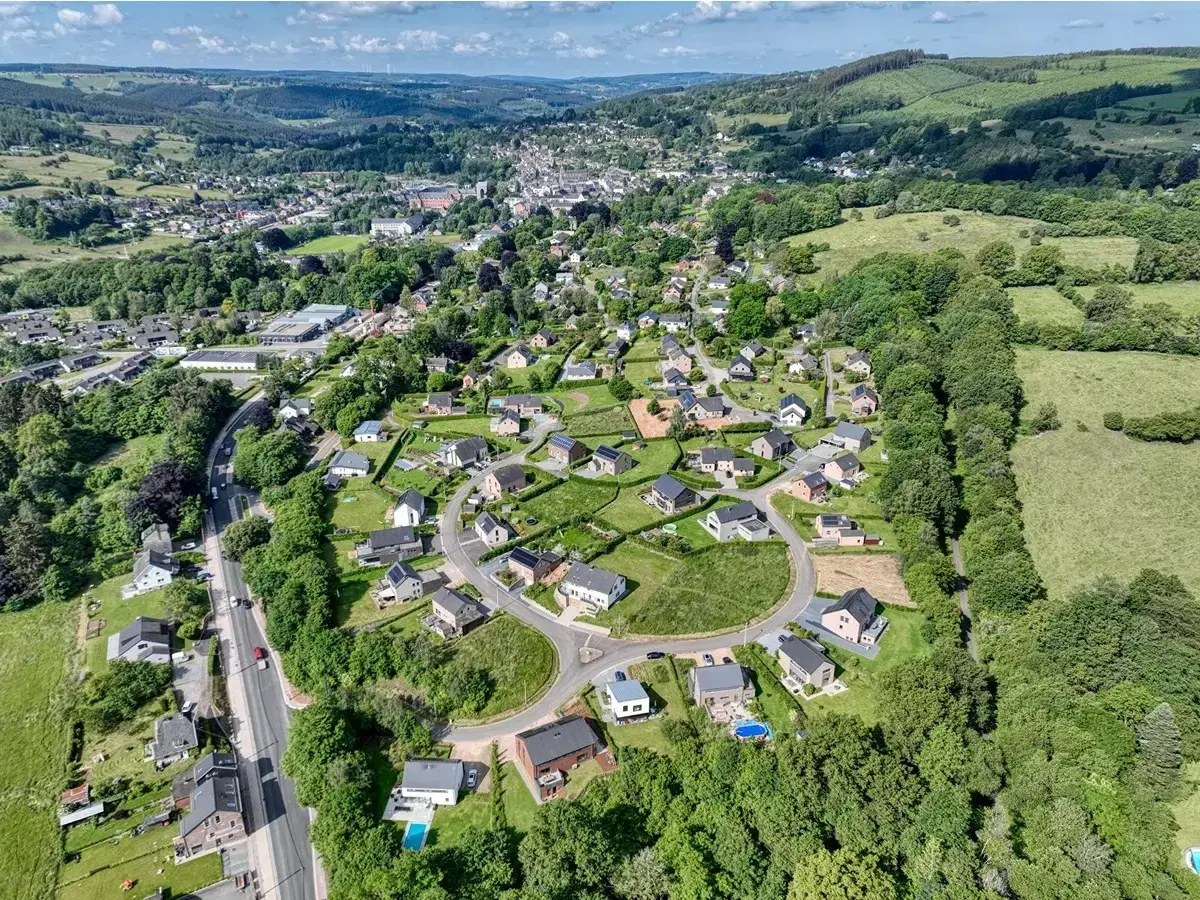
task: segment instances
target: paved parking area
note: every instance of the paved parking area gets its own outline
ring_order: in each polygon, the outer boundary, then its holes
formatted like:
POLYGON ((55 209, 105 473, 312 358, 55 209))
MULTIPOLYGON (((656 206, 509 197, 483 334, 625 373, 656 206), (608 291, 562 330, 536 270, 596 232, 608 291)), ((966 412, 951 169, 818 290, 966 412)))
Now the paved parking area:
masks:
POLYGON ((208 647, 209 643, 208 638, 196 642, 192 650, 188 651, 190 660, 174 663, 173 682, 175 690, 179 693, 181 707, 190 702, 196 704, 196 716, 207 716, 209 711, 208 647))
POLYGON ((820 618, 825 608, 836 601, 832 599, 817 597, 813 597, 806 606, 798 622, 804 627, 812 631, 820 641, 834 645, 868 659, 874 659, 879 653, 879 645, 864 645, 854 644, 834 634, 823 627, 820 618))
POLYGON ((489 549, 485 543, 481 540, 473 529, 467 529, 459 532, 458 537, 462 551, 465 553, 472 563, 477 565, 479 560, 489 549))

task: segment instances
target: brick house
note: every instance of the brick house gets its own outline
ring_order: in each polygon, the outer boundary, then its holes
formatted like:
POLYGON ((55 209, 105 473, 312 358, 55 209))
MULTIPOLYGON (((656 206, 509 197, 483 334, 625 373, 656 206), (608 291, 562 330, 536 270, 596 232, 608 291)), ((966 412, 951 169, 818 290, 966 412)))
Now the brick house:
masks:
POLYGON ((559 796, 565 788, 567 772, 595 758, 597 739, 588 721, 580 716, 568 716, 543 726, 517 734, 515 740, 517 762, 531 785, 537 800, 543 802, 559 796))

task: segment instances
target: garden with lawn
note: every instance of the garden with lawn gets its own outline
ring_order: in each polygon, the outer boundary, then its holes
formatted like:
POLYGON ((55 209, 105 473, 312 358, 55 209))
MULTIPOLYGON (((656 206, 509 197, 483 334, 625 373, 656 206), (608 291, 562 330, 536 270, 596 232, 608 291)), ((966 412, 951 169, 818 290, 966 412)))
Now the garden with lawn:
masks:
POLYGON ((522 518, 529 516, 537 518, 540 525, 552 527, 578 516, 589 517, 617 497, 618 488, 610 482, 571 477, 542 494, 520 503, 519 514, 522 518))
POLYGON ((715 545, 678 557, 658 551, 630 538, 592 564, 625 575, 630 594, 596 617, 596 623, 612 628, 615 634, 662 635, 700 634, 735 628, 763 615, 783 599, 791 581, 791 566, 786 544, 777 540, 758 543, 735 542, 715 545))
POLYGON ((581 438, 619 433, 629 430, 634 430, 634 426, 625 406, 621 404, 604 408, 586 409, 572 416, 567 420, 566 427, 567 434, 574 437, 581 438))
MULTIPOLYGON (((641 722, 618 725, 609 725, 607 730, 614 744, 620 747, 635 747, 654 750, 666 756, 669 746, 663 732, 663 724, 666 719, 686 720, 688 715, 685 697, 687 670, 692 664, 690 660, 661 659, 639 663, 630 666, 625 670, 628 677, 641 683, 649 695, 653 709, 662 713, 662 718, 641 722), (672 669, 673 665, 678 673, 678 681, 672 669)), ((597 689, 598 702, 603 690, 597 689)))
POLYGON ((99 609, 90 615, 91 620, 104 620, 105 624, 95 637, 88 638, 85 643, 85 667, 92 675, 98 675, 108 670, 107 645, 109 636, 115 634, 140 617, 163 618, 165 588, 127 599, 121 598, 121 587, 132 580, 132 572, 109 578, 89 590, 86 595, 90 602, 100 604, 99 609))
POLYGON ((326 516, 335 529, 346 529, 354 533, 362 533, 387 527, 386 513, 393 503, 392 497, 381 488, 371 483, 369 478, 344 478, 341 487, 326 497, 326 516))
POLYGON ((641 497, 648 489, 647 485, 621 487, 616 498, 598 512, 600 526, 628 533, 642 530, 667 517, 655 507, 645 502, 641 497))
POLYGON ((122 894, 122 883, 127 880, 134 882, 135 896, 147 897, 161 887, 168 897, 183 897, 222 878, 222 868, 220 854, 212 854, 178 865, 174 864, 173 841, 178 829, 166 828, 152 828, 137 837, 126 835, 114 841, 105 841, 82 851, 78 862, 66 864, 60 870, 58 900, 109 900, 122 894))
POLYGON ((557 671, 557 655, 553 646, 543 635, 511 616, 501 613, 491 617, 487 622, 451 644, 452 662, 485 672, 491 680, 492 692, 485 707, 476 718, 486 720, 526 706, 536 700, 551 684, 557 671))

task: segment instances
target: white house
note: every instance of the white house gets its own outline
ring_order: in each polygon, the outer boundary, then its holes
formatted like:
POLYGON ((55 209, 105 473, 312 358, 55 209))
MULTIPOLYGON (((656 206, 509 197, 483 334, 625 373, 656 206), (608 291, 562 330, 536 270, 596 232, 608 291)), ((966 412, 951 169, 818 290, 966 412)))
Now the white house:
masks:
POLYGON ((332 459, 328 470, 329 474, 341 477, 364 477, 368 475, 370 470, 369 460, 361 454, 347 450, 341 450, 332 459))
POLYGON ((605 687, 606 704, 618 722, 625 720, 650 714, 650 702, 648 694, 640 682, 633 679, 609 682, 605 687))
POLYGON ((572 603, 594 610, 607 610, 626 593, 626 581, 623 575, 602 569, 593 567, 581 562, 575 562, 570 567, 567 574, 560 583, 557 590, 568 605, 572 603))
POLYGON ((510 530, 506 524, 489 513, 485 512, 477 517, 474 526, 477 535, 487 546, 494 547, 506 542, 510 536, 510 530))
POLYGON ((768 538, 771 530, 760 520, 759 510, 749 500, 710 510, 703 522, 704 527, 720 542, 726 542, 738 537, 751 541, 762 540, 768 538))
POLYGON ((400 789, 401 795, 404 799, 422 802, 428 805, 451 806, 455 805, 464 779, 464 768, 461 760, 413 759, 405 763, 400 789))
POLYGON ((793 427, 797 427, 803 424, 809 413, 808 405, 797 395, 793 393, 787 395, 780 400, 778 418, 782 424, 793 427))
POLYGON ((298 398, 294 399, 287 399, 281 402, 278 412, 280 420, 287 421, 296 418, 308 418, 311 414, 313 406, 313 401, 308 398, 298 398))
POLYGON ((356 442, 382 442, 387 440, 388 435, 383 429, 383 423, 378 420, 365 420, 355 430, 353 434, 353 440, 356 442))
POLYGON ((440 451, 443 461, 447 466, 455 468, 463 468, 476 463, 484 461, 488 458, 488 451, 487 444, 484 438, 480 436, 473 436, 444 444, 440 451))
POLYGON ((398 499, 393 511, 393 524, 397 527, 406 526, 415 527, 421 524, 425 515, 425 498, 413 488, 409 488, 398 499))
POLYGON ((121 595, 126 599, 153 591, 169 585, 179 570, 179 565, 170 555, 153 550, 147 550, 139 554, 135 562, 132 582, 122 586, 121 595))

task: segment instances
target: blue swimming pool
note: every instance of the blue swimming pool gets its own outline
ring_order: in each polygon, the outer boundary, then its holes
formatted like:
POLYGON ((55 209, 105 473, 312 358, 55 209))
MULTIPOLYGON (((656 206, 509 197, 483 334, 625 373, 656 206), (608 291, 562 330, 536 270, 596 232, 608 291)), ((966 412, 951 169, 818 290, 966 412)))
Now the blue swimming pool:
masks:
POLYGON ((770 726, 765 723, 755 720, 745 720, 734 723, 734 736, 741 740, 754 740, 774 737, 773 736, 770 726))
POLYGON ((417 851, 423 849, 427 838, 428 830, 428 824, 417 822, 409 822, 406 828, 403 840, 403 849, 417 851))
POLYGON ((1194 874, 1200 875, 1200 847, 1192 847, 1187 850, 1186 854, 1189 867, 1194 874))

